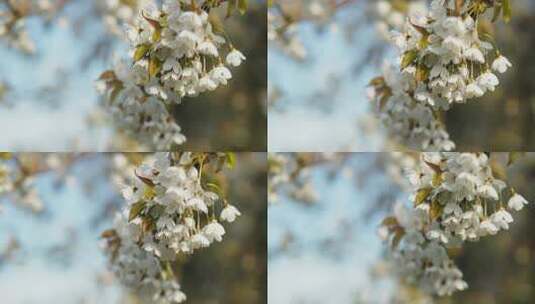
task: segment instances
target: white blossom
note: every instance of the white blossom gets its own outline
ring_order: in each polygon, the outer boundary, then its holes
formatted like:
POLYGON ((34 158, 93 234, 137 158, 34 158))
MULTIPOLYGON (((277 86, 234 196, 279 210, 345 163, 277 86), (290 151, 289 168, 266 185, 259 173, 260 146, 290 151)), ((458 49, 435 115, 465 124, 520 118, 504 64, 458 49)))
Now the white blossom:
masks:
POLYGON ((485 91, 494 91, 496 86, 499 85, 499 81, 497 77, 492 73, 487 71, 479 76, 477 79, 477 81, 480 87, 485 91))
POLYGON ((379 104, 377 111, 380 119, 394 141, 402 143, 411 148, 427 151, 447 151, 452 150, 455 146, 453 142, 449 139, 449 135, 444 126, 435 115, 431 104, 437 104, 442 102, 436 99, 431 95, 421 87, 417 88, 413 97, 407 90, 407 88, 415 85, 411 79, 406 77, 406 74, 400 72, 392 65, 386 63, 383 67, 383 78, 377 78, 378 83, 374 85, 372 99, 375 103, 379 104))
POLYGON ((183 98, 197 96, 205 92, 216 90, 219 86, 227 85, 232 76, 230 69, 225 65, 224 54, 228 49, 226 60, 228 66, 238 66, 245 58, 240 52, 228 43, 226 39, 215 32, 205 10, 190 9, 190 1, 182 0, 167 0, 162 4, 149 0, 144 0, 132 5, 107 0, 104 6, 108 11, 119 12, 120 8, 125 6, 134 13, 126 13, 124 24, 127 28, 126 35, 131 45, 128 60, 119 61, 113 70, 103 73, 97 84, 104 96, 104 105, 111 115, 118 129, 140 142, 145 149, 168 150, 184 143, 186 139, 177 123, 170 113, 172 105, 181 103, 183 98))
POLYGON ((466 88, 466 94, 467 98, 476 98, 480 97, 484 95, 484 91, 479 87, 477 83, 470 83, 466 88))
MULTIPOLYGON (((408 177, 411 181, 412 189, 411 201, 415 208, 409 208, 400 203, 396 204, 393 211, 395 221, 391 220, 385 222, 383 227, 388 228, 389 236, 383 228, 382 234, 384 239, 388 240, 392 239, 391 234, 396 234, 397 246, 390 253, 400 276, 419 286, 428 293, 443 296, 467 288, 467 284, 462 278, 462 273, 448 256, 446 249, 460 246, 467 241, 474 242, 485 236, 495 235, 502 230, 508 230, 514 220, 512 215, 502 207, 504 196, 512 191, 506 183, 494 177, 488 155, 484 153, 467 153, 444 152, 440 153, 421 153, 420 164, 410 171, 408 177)), ((510 209, 520 210, 527 201, 518 194, 513 194, 507 204, 510 209)))
MULTIPOLYGON (((215 216, 216 202, 220 201, 218 195, 203 188, 201 181, 203 175, 202 166, 195 162, 196 157, 184 152, 178 160, 169 153, 156 153, 153 157, 149 157, 143 164, 132 170, 135 174, 129 178, 119 178, 125 185, 127 180, 132 184, 123 186, 122 193, 127 203, 124 209, 117 215, 113 230, 107 232, 105 236, 107 242, 105 248, 110 258, 110 266, 122 285, 159 303, 180 303, 186 301, 186 296, 181 290, 171 270, 161 266, 167 263, 174 262, 180 254, 191 254, 216 242, 222 242, 226 229, 220 224, 215 216)), ((232 223, 240 213, 234 206, 227 205, 221 215, 221 219, 232 223)), ((124 161, 117 160, 122 164, 120 168, 125 168, 124 161)))
POLYGON ((509 224, 513 222, 513 218, 510 213, 503 209, 500 209, 500 210, 496 212, 491 215, 491 222, 497 226, 497 228, 507 230, 509 229, 509 224))
POLYGON ((227 55, 226 60, 227 64, 234 67, 240 66, 243 60, 247 59, 246 58, 241 52, 235 49, 234 49, 227 55))
POLYGON ((522 196, 516 193, 509 199, 508 203, 508 207, 516 211, 519 211, 525 207, 523 206, 528 204, 528 201, 522 196))
POLYGON ((512 67, 512 65, 510 61, 505 57, 501 55, 497 58, 496 58, 492 64, 492 69, 497 72, 501 73, 505 73, 506 72, 508 68, 512 67))
MULTIPOLYGON (((433 0, 428 9, 419 14, 409 15, 403 26, 395 28, 389 39, 399 49, 399 55, 394 64, 389 64, 384 68, 382 77, 375 78, 371 83, 373 90, 370 96, 377 105, 377 111, 380 119, 395 142, 413 149, 428 151, 449 151, 455 147, 440 120, 440 112, 447 111, 456 103, 464 103, 472 99, 481 97, 489 92, 493 92, 500 83, 498 78, 487 66, 487 62, 492 62, 492 70, 502 73, 512 65, 507 58, 501 55, 494 45, 480 39, 477 25, 483 14, 475 16, 470 11, 470 0, 455 14, 450 13, 455 10, 454 1, 433 0)), ((379 16, 389 15, 394 10, 387 1, 378 1, 374 9, 379 16)), ((389 29, 388 25, 381 28, 389 29)))
POLYGON ((478 48, 476 48, 472 47, 465 52, 465 58, 467 58, 467 59, 481 63, 484 63, 485 61, 484 55, 483 55, 482 51, 478 48))
POLYGON ((222 240, 223 235, 225 234, 225 230, 223 226, 216 221, 214 221, 204 227, 203 232, 206 237, 209 241, 210 242, 216 241, 221 242, 222 240))
POLYGON ((499 227, 496 226, 493 222, 493 221, 487 219, 487 220, 482 221, 480 227, 479 226, 480 231, 480 235, 484 236, 487 235, 494 235, 499 231, 499 227))
POLYGON ((230 222, 230 223, 235 221, 236 218, 241 215, 240 211, 235 207, 231 205, 227 205, 222 211, 220 215, 220 219, 224 221, 230 222))
POLYGON ((141 231, 137 225, 133 223, 128 223, 128 215, 125 211, 117 215, 114 224, 114 229, 112 235, 108 236, 107 243, 105 248, 110 257, 110 267, 112 271, 122 285, 134 292, 138 292, 142 298, 154 299, 164 303, 180 303, 186 301, 186 295, 181 291, 180 286, 176 281, 165 279, 162 274, 164 271, 157 257, 142 247, 137 244, 141 236, 141 231))

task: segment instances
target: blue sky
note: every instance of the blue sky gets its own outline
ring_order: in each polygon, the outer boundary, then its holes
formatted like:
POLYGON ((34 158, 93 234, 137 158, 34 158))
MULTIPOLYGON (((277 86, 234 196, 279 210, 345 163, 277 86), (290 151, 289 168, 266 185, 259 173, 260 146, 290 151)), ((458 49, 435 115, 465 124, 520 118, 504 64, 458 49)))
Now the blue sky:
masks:
MULTIPOLYGON (((387 281, 378 285, 370 282, 369 275, 370 267, 378 261, 383 248, 382 243, 375 233, 381 217, 365 219, 364 211, 371 207, 379 189, 386 186, 385 176, 381 174, 370 178, 362 190, 356 187, 353 179, 341 177, 333 181, 327 181, 325 170, 314 170, 313 180, 321 198, 315 207, 308 207, 285 200, 268 207, 268 251, 273 252, 287 231, 291 231, 296 237, 301 248, 286 255, 278 255, 270 258, 268 266, 268 295, 269 303, 354 303, 356 292, 364 292, 366 296, 374 295, 374 303, 381 303, 381 296, 388 297, 388 289, 383 289, 381 293, 377 293, 377 288, 389 286, 387 281), (338 255, 325 255, 329 248, 318 247, 322 239, 340 234, 341 222, 353 223, 349 228, 352 236, 341 248, 338 255)), ((368 154, 356 154, 351 161, 358 166, 367 164, 376 156, 368 154)))
POLYGON ((85 160, 76 165, 73 175, 79 183, 70 183, 59 190, 54 187, 56 176, 52 174, 43 175, 36 180, 36 188, 43 199, 47 210, 45 214, 37 216, 7 204, 0 215, 0 244, 4 244, 8 235, 16 235, 23 249, 17 253, 15 260, 7 263, 0 270, 0 287, 3 303, 37 304, 58 303, 78 303, 82 298, 88 301, 84 303, 117 303, 119 292, 117 287, 103 288, 97 284, 97 276, 106 269, 106 261, 100 249, 100 233, 112 224, 107 220, 96 226, 93 221, 100 213, 106 200, 116 195, 110 187, 107 179, 95 183, 96 187, 90 195, 83 190, 83 181, 104 176, 102 157, 98 156, 90 160, 85 160), (50 248, 66 244, 72 245, 71 256, 53 255, 50 259, 50 248), (70 241, 69 231, 74 231, 77 237, 74 242, 70 241))
MULTIPOLYGON (((97 104, 97 94, 94 88, 94 81, 106 67, 103 62, 98 61, 85 71, 80 68, 80 63, 95 38, 100 36, 103 29, 97 19, 92 18, 82 37, 75 37, 71 26, 63 27, 56 23, 46 27, 37 18, 30 18, 27 25, 31 36, 35 40, 38 52, 34 57, 23 56, 19 52, 6 48, 4 44, 0 44, 0 69, 2 73, 0 79, 8 82, 13 89, 12 97, 15 106, 11 108, 0 107, 0 129, 3 130, 0 140, 0 150, 35 151, 69 151, 78 146, 78 150, 93 151, 102 150, 109 134, 104 130, 90 131, 86 124, 87 116, 97 104), (60 70, 71 72, 66 82, 59 83, 65 90, 54 102, 58 105, 51 106, 35 93, 40 87, 55 84, 55 77, 60 70)), ((69 9, 68 17, 76 9, 80 12, 87 9, 77 6, 69 9)))
MULTIPOLYGON (((363 136, 357 127, 357 120, 369 111, 369 104, 364 90, 369 81, 378 72, 374 67, 365 68, 359 76, 352 75, 353 64, 358 61, 375 37, 375 32, 366 25, 360 25, 356 42, 348 42, 343 29, 330 27, 320 33, 313 24, 305 23, 299 25, 298 35, 303 42, 309 54, 309 61, 302 63, 296 62, 273 48, 269 48, 268 57, 269 65, 268 82, 282 89, 284 96, 282 103, 291 104, 282 111, 270 110, 268 118, 268 130, 269 150, 274 152, 297 151, 379 151, 380 139, 374 137, 371 141, 363 136), (328 114, 306 104, 306 100, 319 89, 326 88, 327 79, 333 74, 340 76, 340 90, 335 97, 329 96, 322 102, 334 104, 333 111, 328 114)), ((336 19, 351 17, 341 13, 336 19)), ((353 20, 359 16, 352 16, 353 20)))

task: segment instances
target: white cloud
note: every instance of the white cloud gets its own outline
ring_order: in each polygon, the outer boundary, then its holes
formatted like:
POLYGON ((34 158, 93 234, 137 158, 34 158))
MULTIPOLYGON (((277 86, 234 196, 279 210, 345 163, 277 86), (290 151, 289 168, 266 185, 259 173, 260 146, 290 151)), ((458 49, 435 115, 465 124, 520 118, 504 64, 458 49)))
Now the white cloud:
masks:
POLYGON ((95 274, 89 269, 81 269, 71 268, 65 271, 52 271, 49 267, 38 265, 25 264, 12 267, 10 271, 4 272, 0 278, 0 286, 2 286, 2 303, 44 304, 51 303, 57 304, 70 303, 78 303, 82 299, 87 300, 83 303, 115 303, 115 297, 105 297, 103 289, 97 289, 95 282, 95 274))
POLYGON ((284 259, 279 261, 270 267, 268 278, 268 295, 269 303, 351 303, 358 287, 366 283, 365 267, 358 267, 355 265, 348 265, 345 263, 337 263, 317 257, 309 256, 304 257, 284 259))
POLYGON ((35 151, 67 151, 72 150, 73 144, 78 147, 89 147, 90 150, 98 150, 95 135, 90 133, 85 123, 85 116, 88 112, 78 106, 73 106, 52 110, 44 109, 32 103, 22 102, 13 108, 3 110, 0 114, 0 130, 2 130, 2 136, 0 139, 0 150, 35 151))
POLYGON ((344 150, 344 146, 351 142, 354 137, 354 131, 355 127, 352 120, 341 120, 336 117, 329 117, 322 113, 301 111, 291 111, 293 112, 277 113, 271 112, 268 121, 269 129, 268 140, 269 150, 275 152, 283 152, 288 151, 299 152, 303 151, 310 152, 322 151, 327 152, 344 150))

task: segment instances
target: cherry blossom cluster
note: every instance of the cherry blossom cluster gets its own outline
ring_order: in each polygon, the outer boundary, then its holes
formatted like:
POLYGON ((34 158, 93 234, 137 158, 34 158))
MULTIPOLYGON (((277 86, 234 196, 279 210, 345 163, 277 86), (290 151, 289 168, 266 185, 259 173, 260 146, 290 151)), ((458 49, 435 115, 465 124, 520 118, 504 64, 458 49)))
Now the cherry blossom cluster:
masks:
MULTIPOLYGON (((389 218, 385 225, 394 235, 395 246, 390 255, 393 265, 394 272, 408 284, 413 284, 418 286, 424 292, 441 296, 450 295, 456 291, 468 288, 467 284, 463 279, 463 274, 448 255, 446 247, 436 241, 427 240, 423 231, 428 224, 429 226, 428 216, 425 212, 419 209, 409 209, 399 202, 395 207, 395 217, 389 218)), ((386 231, 382 231, 384 237, 387 238, 386 231)))
POLYGON ((289 161, 287 157, 281 153, 268 153, 268 195, 270 203, 275 202, 279 200, 279 194, 278 196, 279 188, 288 182, 290 178, 288 173, 286 169, 288 161, 289 161))
POLYGON ((324 25, 330 22, 331 18, 337 10, 336 1, 329 0, 289 1, 283 0, 274 2, 268 12, 268 41, 289 56, 297 60, 304 60, 307 56, 307 50, 298 36, 298 23, 304 21, 308 21, 320 26, 324 25))
POLYGON ((321 152, 323 153, 268 153, 268 203, 273 203, 278 202, 280 196, 287 197, 297 202, 308 204, 316 203, 319 199, 317 188, 312 179, 312 174, 314 170, 320 167, 329 170, 331 176, 342 175, 346 177, 351 177, 353 168, 347 164, 351 154, 321 152))
POLYGON ((268 12, 268 39, 269 43, 276 43, 278 48, 282 50, 286 54, 295 59, 302 60, 306 57, 307 53, 306 49, 302 42, 297 35, 297 28, 296 24, 287 24, 283 16, 270 10, 268 12))
POLYGON ((496 234, 501 230, 508 230, 513 218, 510 211, 519 211, 529 202, 503 181, 495 177, 488 155, 484 153, 466 153, 439 152, 435 153, 423 153, 418 167, 407 175, 413 188, 411 198, 412 208, 398 202, 394 209, 394 216, 385 219, 379 231, 380 235, 391 242, 392 247, 391 256, 397 272, 408 282, 419 286, 427 293, 441 296, 450 295, 456 291, 465 289, 468 285, 463 279, 462 273, 448 254, 448 248, 460 247, 466 241, 477 241, 482 237, 496 234))
POLYGON ((110 116, 113 120, 116 127, 127 135, 134 138, 145 148, 153 148, 159 150, 165 150, 175 145, 179 145, 185 142, 186 138, 182 133, 181 127, 177 124, 169 112, 166 105, 161 100, 156 97, 145 94, 143 88, 138 85, 136 80, 130 72, 130 67, 124 60, 116 64, 113 71, 109 71, 101 75, 99 82, 97 82, 97 88, 102 94, 108 91, 108 97, 105 101, 105 106, 108 110, 110 116))
POLYGON ((201 93, 214 90, 221 85, 225 85, 232 76, 228 67, 238 67, 245 59, 244 55, 215 30, 209 18, 209 14, 202 8, 196 6, 195 1, 179 0, 168 0, 160 7, 150 3, 142 9, 141 15, 137 17, 134 25, 128 28, 127 35, 132 46, 131 57, 134 64, 130 71, 139 84, 143 86, 147 94, 157 97, 167 103, 180 103, 182 98, 186 96, 196 96, 201 93), (222 57, 225 47, 228 51, 226 57, 222 57))
POLYGON ((28 54, 34 53, 36 49, 35 45, 26 28, 25 24, 28 16, 41 16, 48 19, 52 18, 57 12, 68 1, 64 0, 19 0, 15 1, 11 0, 7 0, 0 3, 0 39, 5 41, 9 46, 28 54))
POLYGON ((188 0, 165 0, 161 6, 149 2, 140 10, 132 24, 128 26, 126 34, 131 46, 129 60, 118 62, 114 69, 103 73, 97 85, 106 98, 105 104, 119 123, 119 129, 131 134, 141 133, 140 142, 159 149, 167 149, 174 145, 181 145, 185 140, 180 128, 169 113, 169 108, 181 102, 182 98, 196 96, 202 93, 216 90, 219 86, 227 85, 232 76, 229 67, 239 67, 246 57, 224 37, 220 24, 214 20, 207 12, 214 7, 188 0))
POLYGON ((397 185, 403 190, 408 191, 412 190, 412 186, 410 182, 406 177, 408 172, 415 169, 418 164, 418 158, 416 155, 419 153, 395 152, 391 152, 387 153, 383 153, 379 154, 379 157, 383 157, 385 169, 384 170, 388 177, 397 185))
MULTIPOLYGON (((241 214, 239 210, 225 201, 219 193, 220 189, 216 184, 203 181, 206 173, 204 169, 212 156, 208 154, 183 153, 179 156, 167 153, 159 153, 135 169, 132 185, 125 187, 122 192, 127 204, 123 211, 118 215, 115 228, 107 231, 102 235, 106 238, 106 250, 109 255, 112 269, 124 286, 133 290, 149 290, 148 294, 157 297, 166 296, 156 299, 164 303, 178 303, 184 301, 186 297, 175 281, 170 263, 175 262, 178 256, 185 254, 192 254, 199 249, 208 247, 215 242, 221 242, 226 231, 221 222, 233 223, 241 214)), ((218 160, 222 156, 217 155, 218 160)))
POLYGON ((414 99, 408 90, 415 83, 414 79, 406 77, 396 67, 386 62, 383 67, 383 75, 372 80, 368 96, 376 105, 376 111, 379 119, 386 129, 390 139, 397 143, 402 143, 409 148, 417 150, 432 151, 449 151, 455 148, 455 144, 451 141, 448 133, 437 115, 440 115, 429 106, 414 99))
POLYGON ((276 203, 279 199, 279 194, 283 192, 293 199, 297 201, 308 203, 312 203, 318 201, 318 194, 310 178, 310 168, 312 164, 308 163, 296 153, 287 154, 279 153, 268 153, 268 199, 269 203, 276 203))
POLYGON ((126 25, 132 24, 139 11, 140 8, 150 2, 155 2, 152 0, 98 0, 96 3, 96 7, 101 13, 104 24, 107 30, 112 34, 119 37, 124 37, 124 31, 126 25))
POLYGON ((142 240, 142 235, 140 227, 128 221, 128 215, 125 209, 125 212, 118 214, 114 222, 114 230, 110 230, 103 233, 106 240, 105 250, 110 257, 110 269, 114 274, 118 280, 124 287, 137 292, 137 295, 144 300, 152 300, 158 303, 180 303, 186 300, 186 295, 181 291, 180 286, 173 276, 172 271, 164 267, 158 258, 138 245, 138 241, 142 240))
POLYGON ((394 0, 396 1, 388 0, 381 0, 377 1, 370 1, 370 12, 372 13, 375 20, 375 27, 380 36, 389 41, 391 36, 390 34, 392 30, 402 31, 406 23, 406 17, 421 14, 425 14, 427 11, 427 6, 425 1, 419 0, 394 0))
POLYGON ((469 99, 482 96, 486 93, 494 91, 499 82, 495 73, 503 73, 512 65, 495 46, 489 34, 478 28, 479 18, 487 10, 479 5, 480 1, 462 1, 463 5, 455 8, 452 1, 434 0, 431 5, 430 11, 426 17, 410 18, 405 32, 393 34, 393 40, 402 55, 401 60, 401 68, 404 74, 417 80, 417 84, 413 91, 415 99, 428 104, 435 108, 447 109, 454 103, 464 103, 469 99))
POLYGON ((11 177, 11 170, 9 166, 7 164, 4 158, 3 157, 0 163, 0 195, 2 195, 6 193, 11 191, 13 188, 13 183, 11 177))
POLYGON ((489 92, 493 92, 499 84, 497 73, 504 73, 511 65, 508 59, 502 55, 496 46, 491 35, 479 26, 486 12, 494 6, 504 7, 504 19, 509 19, 505 2, 495 1, 490 4, 483 1, 455 1, 433 0, 426 15, 418 14, 408 17, 401 31, 393 33, 391 39, 400 52, 395 65, 385 68, 384 75, 373 80, 371 84, 372 90, 370 97, 376 103, 382 120, 392 134, 397 134, 395 139, 413 148, 436 151, 451 151, 454 147, 440 120, 440 112, 449 110, 454 103, 464 103, 471 99, 481 97, 489 92))
MULTIPOLYGON (((333 21, 333 17, 339 9, 345 6, 361 2, 350 0, 300 0, 296 1, 282 0, 275 0, 268 11, 268 39, 270 44, 274 45, 283 52, 293 58, 299 60, 304 60, 307 56, 307 51, 304 45, 298 36, 298 24, 304 22, 310 22, 318 26, 332 25, 336 29, 336 25, 333 21)), ((417 14, 424 14, 427 10, 426 5, 424 0, 382 0, 378 1, 368 1, 367 15, 372 16, 378 33, 386 40, 390 39, 390 30, 402 30, 406 24, 405 19, 407 15, 417 14)))
POLYGON ((136 163, 139 163, 143 161, 143 154, 131 153, 117 153, 112 156, 110 164, 110 181, 117 191, 120 192, 125 188, 131 185, 135 182, 136 177, 131 173, 136 171, 136 163))
POLYGON ((4 153, 6 152, 0 154, 0 196, 8 199, 21 207, 36 213, 43 211, 44 205, 34 186, 35 178, 34 173, 25 166, 30 166, 34 160, 29 157, 22 155, 15 156, 10 153, 4 153))
POLYGON ((0 196, 3 201, 7 201, 27 210, 34 213, 39 213, 44 211, 45 205, 35 186, 35 180, 44 174, 55 173, 58 180, 56 181, 67 184, 75 182, 74 178, 67 172, 69 167, 82 157, 82 155, 74 154, 40 153, 16 153, 0 152, 0 196))

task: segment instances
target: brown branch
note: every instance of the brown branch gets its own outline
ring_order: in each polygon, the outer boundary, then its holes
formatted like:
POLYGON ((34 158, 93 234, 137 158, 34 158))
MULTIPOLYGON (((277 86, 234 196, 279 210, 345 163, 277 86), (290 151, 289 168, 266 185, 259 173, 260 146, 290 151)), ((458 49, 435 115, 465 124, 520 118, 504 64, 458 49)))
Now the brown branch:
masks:
POLYGON ((464 0, 455 0, 455 15, 457 16, 461 16, 461 13, 464 2, 464 0))

